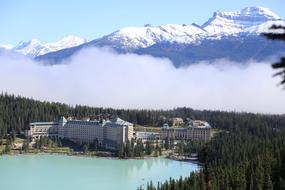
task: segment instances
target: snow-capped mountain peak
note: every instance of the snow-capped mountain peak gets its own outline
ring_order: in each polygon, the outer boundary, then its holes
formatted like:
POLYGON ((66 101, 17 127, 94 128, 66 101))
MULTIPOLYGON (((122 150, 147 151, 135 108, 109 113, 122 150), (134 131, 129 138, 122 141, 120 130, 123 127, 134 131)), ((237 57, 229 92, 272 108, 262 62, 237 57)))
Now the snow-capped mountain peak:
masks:
POLYGON ((9 44, 0 44, 0 49, 11 50, 13 47, 13 45, 9 44))
POLYGON ((257 26, 266 22, 273 21, 277 21, 282 19, 268 8, 260 7, 248 7, 239 11, 229 12, 218 11, 214 12, 213 17, 208 20, 202 27, 207 31, 212 34, 231 34, 243 32, 248 28, 255 26, 257 26))
POLYGON ((41 45, 41 42, 37 39, 31 39, 33 40, 26 41, 22 41, 17 44, 13 49, 18 50, 20 50, 27 47, 33 47, 41 45))
POLYGON ((280 20, 281 18, 269 9, 268 8, 260 7, 246 7, 240 11, 228 12, 217 11, 214 13, 214 17, 220 17, 226 19, 241 21, 263 22, 264 22, 272 20, 280 20))
POLYGON ((68 36, 56 42, 52 43, 48 43, 44 44, 39 41, 38 39, 34 39, 27 41, 22 41, 18 43, 15 47, 11 48, 13 51, 21 53, 30 57, 35 57, 41 55, 43 55, 47 53, 57 51, 63 49, 72 47, 80 45, 86 42, 87 41, 83 39, 75 36, 68 36))
POLYGON ((37 39, 33 39, 28 41, 23 41, 19 42, 16 46, 12 48, 13 51, 21 53, 25 55, 27 55, 33 57, 35 56, 33 55, 38 55, 38 51, 43 48, 43 46, 39 40, 37 39))
POLYGON ((76 36, 68 35, 70 36, 67 36, 60 40, 54 43, 50 43, 44 44, 47 46, 53 49, 62 49, 64 48, 76 46, 82 44, 86 42, 86 40, 76 36))
POLYGON ((242 9, 240 14, 243 16, 247 16, 256 18, 258 21, 258 19, 262 21, 276 20, 280 20, 282 18, 280 17, 268 8, 262 7, 258 7, 258 6, 256 7, 249 7, 242 9))

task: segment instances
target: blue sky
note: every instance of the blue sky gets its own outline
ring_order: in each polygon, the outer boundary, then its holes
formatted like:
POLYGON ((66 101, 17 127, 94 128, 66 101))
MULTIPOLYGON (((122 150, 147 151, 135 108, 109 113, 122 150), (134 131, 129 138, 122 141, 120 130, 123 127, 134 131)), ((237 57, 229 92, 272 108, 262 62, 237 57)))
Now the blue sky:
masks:
POLYGON ((201 0, 197 1, 191 0, 118 0, 101 0, 103 1, 87 0, 76 1, 68 0, 51 0, 47 1, 31 0, 0 0, 0 26, 1 30, 0 37, 0 44, 16 44, 20 41, 36 38, 44 42, 49 42, 56 41, 67 35, 75 35, 90 40, 112 32, 120 28, 128 26, 141 26, 145 24, 157 25, 170 23, 185 24, 190 24, 194 22, 198 24, 202 24, 217 10, 231 11, 238 10, 248 6, 262 6, 267 7, 283 18, 285 18, 285 0, 201 0))

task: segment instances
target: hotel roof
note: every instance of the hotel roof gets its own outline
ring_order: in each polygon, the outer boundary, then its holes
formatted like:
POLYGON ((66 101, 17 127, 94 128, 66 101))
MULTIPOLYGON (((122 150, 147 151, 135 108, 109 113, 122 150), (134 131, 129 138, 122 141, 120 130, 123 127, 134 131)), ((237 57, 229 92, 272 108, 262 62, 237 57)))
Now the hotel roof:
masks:
POLYGON ((132 123, 125 121, 118 117, 114 120, 112 120, 112 122, 118 125, 134 125, 132 123))
POLYGON ((121 126, 126 126, 133 125, 132 123, 125 121, 119 118, 118 117, 111 120, 104 120, 101 124, 99 120, 67 120, 63 117, 62 116, 58 122, 36 122, 30 123, 30 126, 37 125, 37 126, 46 125, 58 125, 59 123, 70 124, 76 124, 91 125, 95 125, 102 124, 102 126, 107 125, 116 127, 121 126))
POLYGON ((56 122, 34 122, 30 123, 30 125, 55 125, 59 123, 56 122))

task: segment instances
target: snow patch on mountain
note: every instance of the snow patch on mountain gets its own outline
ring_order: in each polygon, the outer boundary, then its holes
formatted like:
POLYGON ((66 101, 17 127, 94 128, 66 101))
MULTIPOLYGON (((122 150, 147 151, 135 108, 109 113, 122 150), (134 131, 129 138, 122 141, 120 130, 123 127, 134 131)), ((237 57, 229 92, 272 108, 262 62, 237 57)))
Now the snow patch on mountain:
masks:
POLYGON ((268 21, 257 26, 248 27, 246 30, 248 33, 254 34, 269 33, 282 33, 285 31, 282 29, 275 30, 277 29, 272 30, 271 27, 274 25, 281 26, 285 26, 285 21, 280 20, 278 21, 268 21))
POLYGON ((87 42, 87 41, 83 39, 76 36, 70 36, 72 35, 68 36, 62 39, 61 40, 54 43, 50 43, 44 44, 51 49, 56 50, 56 51, 62 49, 69 47, 72 47, 80 45, 86 42, 87 42))
POLYGON ((157 43, 164 42, 190 43, 193 43, 205 36, 206 36, 207 32, 197 26, 193 24, 189 25, 168 24, 166 25, 158 26, 154 26, 146 25, 143 27, 129 27, 123 28, 107 36, 103 37, 103 38, 112 42, 113 43, 123 47, 132 49, 137 48, 145 48, 157 43))

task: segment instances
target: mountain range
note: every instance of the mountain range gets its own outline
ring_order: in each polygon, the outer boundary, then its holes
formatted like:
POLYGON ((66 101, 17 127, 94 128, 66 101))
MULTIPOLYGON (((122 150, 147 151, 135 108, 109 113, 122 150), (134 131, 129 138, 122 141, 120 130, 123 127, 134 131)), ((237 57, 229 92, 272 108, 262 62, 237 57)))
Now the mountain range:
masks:
POLYGON ((227 58, 236 61, 244 61, 250 59, 261 60, 280 55, 285 52, 285 44, 281 42, 269 41, 260 34, 270 31, 269 27, 274 24, 281 25, 285 25, 285 21, 268 8, 260 7, 248 7, 238 11, 230 12, 216 11, 211 18, 202 25, 194 24, 169 24, 158 26, 152 26, 148 23, 142 27, 128 27, 120 29, 110 34, 88 42, 78 37, 70 36, 58 42, 54 43, 41 44, 38 40, 32 40, 28 42, 22 42, 14 47, 9 47, 2 46, 2 48, 9 49, 51 64, 56 64, 68 58, 83 48, 90 47, 110 47, 120 53, 131 53, 151 55, 157 57, 166 57, 173 61, 177 67, 201 61, 210 61, 222 58, 227 58))
POLYGON ((8 45, 0 45, 0 48, 13 51, 13 52, 17 52, 27 56, 30 57, 34 58, 48 53, 57 51, 63 49, 72 47, 80 45, 87 42, 86 40, 76 36, 70 36, 72 35, 68 36, 67 36, 60 40, 56 42, 48 43, 43 43, 38 40, 39 39, 34 39, 27 41, 23 41, 19 42, 16 46, 8 45))

